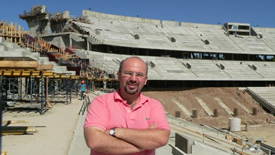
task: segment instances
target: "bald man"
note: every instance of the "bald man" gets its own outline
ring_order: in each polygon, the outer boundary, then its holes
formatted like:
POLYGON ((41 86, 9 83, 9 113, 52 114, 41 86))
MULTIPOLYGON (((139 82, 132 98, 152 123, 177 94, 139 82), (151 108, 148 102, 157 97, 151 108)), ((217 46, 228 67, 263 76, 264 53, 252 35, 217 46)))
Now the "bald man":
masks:
POLYGON ((156 148, 166 145, 170 134, 170 129, 163 106, 158 100, 144 96, 141 92, 142 89, 147 82, 148 66, 140 57, 129 57, 121 62, 118 73, 118 78, 120 85, 119 89, 115 92, 106 94, 96 97, 90 105, 89 105, 84 127, 84 131, 86 142, 91 151, 91 155, 106 155, 119 154, 142 155, 154 155, 156 148))

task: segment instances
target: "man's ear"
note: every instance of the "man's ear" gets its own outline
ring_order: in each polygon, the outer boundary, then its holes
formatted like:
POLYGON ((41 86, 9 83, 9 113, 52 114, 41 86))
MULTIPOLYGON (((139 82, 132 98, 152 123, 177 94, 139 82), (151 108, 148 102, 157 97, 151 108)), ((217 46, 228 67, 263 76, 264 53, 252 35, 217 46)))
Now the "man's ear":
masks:
POLYGON ((147 76, 144 84, 145 85, 146 85, 148 81, 147 76))
POLYGON ((120 76, 120 72, 117 72, 117 80, 119 80, 120 76))

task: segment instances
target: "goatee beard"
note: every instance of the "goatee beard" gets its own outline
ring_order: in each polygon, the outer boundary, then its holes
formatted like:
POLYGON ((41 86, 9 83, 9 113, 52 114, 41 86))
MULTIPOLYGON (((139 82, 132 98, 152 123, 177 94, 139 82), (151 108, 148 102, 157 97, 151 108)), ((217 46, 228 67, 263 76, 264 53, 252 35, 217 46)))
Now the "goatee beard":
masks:
POLYGON ((124 89, 126 93, 130 94, 128 95, 133 95, 137 93, 138 93, 138 88, 137 88, 134 90, 130 90, 125 87, 124 89))

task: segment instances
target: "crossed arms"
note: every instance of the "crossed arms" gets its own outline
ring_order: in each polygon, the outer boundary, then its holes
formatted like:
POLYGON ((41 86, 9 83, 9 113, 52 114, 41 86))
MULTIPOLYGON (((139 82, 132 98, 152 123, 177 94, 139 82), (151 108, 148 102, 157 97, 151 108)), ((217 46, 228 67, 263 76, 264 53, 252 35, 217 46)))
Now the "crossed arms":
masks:
POLYGON ((116 154, 124 154, 140 152, 145 150, 149 150, 157 148, 163 146, 167 144, 170 133, 170 131, 169 130, 153 128, 143 129, 136 129, 120 128, 116 128, 116 137, 110 136, 107 131, 105 131, 102 129, 94 127, 86 127, 85 129, 84 127, 84 132, 86 140, 86 142, 88 146, 89 147, 95 151, 103 153, 116 154))

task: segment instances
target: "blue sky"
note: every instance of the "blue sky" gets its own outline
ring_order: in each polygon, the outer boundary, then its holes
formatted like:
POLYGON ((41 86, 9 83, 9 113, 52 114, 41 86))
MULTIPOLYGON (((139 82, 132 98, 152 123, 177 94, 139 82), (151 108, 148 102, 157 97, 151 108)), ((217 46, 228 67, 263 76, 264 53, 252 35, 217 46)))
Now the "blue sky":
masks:
POLYGON ((66 10, 70 11, 72 16, 79 17, 84 9, 92 9, 90 10, 106 13, 121 15, 166 20, 172 20, 184 22, 202 23, 209 24, 222 24, 226 22, 234 22, 249 23, 253 26, 268 27, 275 27, 275 0, 1 0, 0 7, 0 20, 15 23, 23 26, 28 29, 26 23, 17 16, 25 11, 23 10, 29 11, 34 5, 46 5, 49 12, 51 13, 62 12, 66 10))

